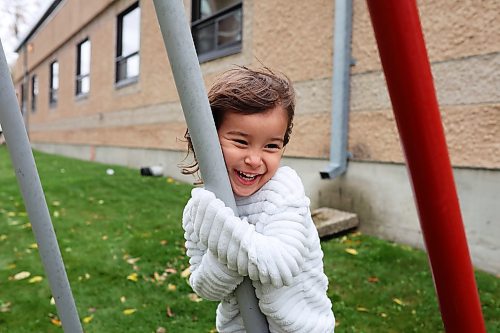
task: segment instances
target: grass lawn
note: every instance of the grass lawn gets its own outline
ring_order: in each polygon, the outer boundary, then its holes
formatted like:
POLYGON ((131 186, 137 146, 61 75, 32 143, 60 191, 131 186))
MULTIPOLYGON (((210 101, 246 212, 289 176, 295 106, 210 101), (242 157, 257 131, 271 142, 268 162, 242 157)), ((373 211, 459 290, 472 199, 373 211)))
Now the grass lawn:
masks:
MULTIPOLYGON (((188 286, 185 271, 189 264, 185 256, 181 217, 183 206, 188 199, 191 187, 168 178, 141 177, 138 170, 81 161, 35 152, 35 157, 77 307, 86 332, 215 332, 215 303, 199 299, 188 286), (114 175, 105 174, 109 167, 115 171, 114 175)), ((439 332, 443 330, 426 256, 423 252, 357 233, 353 233, 322 242, 326 272, 330 280, 329 295, 332 299, 338 324, 336 332, 439 332)), ((33 236, 6 148, 0 146, 0 332, 62 332, 33 236)), ((476 274, 488 332, 500 332, 500 278, 481 272, 476 274)))

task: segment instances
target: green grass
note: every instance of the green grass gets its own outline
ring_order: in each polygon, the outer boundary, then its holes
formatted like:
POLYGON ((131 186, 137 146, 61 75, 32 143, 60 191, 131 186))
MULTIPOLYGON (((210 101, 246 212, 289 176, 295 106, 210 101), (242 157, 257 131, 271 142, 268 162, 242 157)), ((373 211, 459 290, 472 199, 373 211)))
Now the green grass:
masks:
MULTIPOLYGON (((180 274, 189 265, 185 256, 181 216, 183 207, 188 198, 191 187, 168 178, 140 177, 138 170, 81 161, 35 152, 38 169, 81 320, 91 318, 89 322, 83 324, 85 332, 154 332, 161 326, 169 332, 211 332, 214 328, 216 302, 196 301, 185 277, 180 274), (107 168, 113 168, 115 172, 111 177, 105 173, 107 168), (126 309, 135 309, 132 314, 124 314, 126 309), (133 281, 133 273, 137 273, 137 281, 133 281)), ((357 233, 353 233, 323 242, 325 269, 330 281, 329 295, 332 299, 338 324, 336 332, 438 332, 443 330, 426 256, 423 252, 357 233)), ((57 325, 55 306, 50 304, 51 293, 34 243, 34 239, 6 149, 3 145, 0 150, 0 332, 63 332, 57 325), (30 272, 30 277, 16 280, 16 274, 23 271, 30 272), (29 282, 35 276, 42 276, 41 282, 29 282)), ((499 278, 480 272, 476 273, 488 332, 500 332, 500 297, 499 278)))

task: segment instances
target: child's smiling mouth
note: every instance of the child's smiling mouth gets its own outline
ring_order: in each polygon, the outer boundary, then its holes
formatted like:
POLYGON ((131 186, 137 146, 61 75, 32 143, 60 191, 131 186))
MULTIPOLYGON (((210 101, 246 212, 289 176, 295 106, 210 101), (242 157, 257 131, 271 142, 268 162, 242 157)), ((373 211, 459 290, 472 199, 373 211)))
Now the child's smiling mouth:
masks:
POLYGON ((247 185, 249 185, 255 182, 256 179, 260 176, 262 176, 260 174, 256 174, 243 172, 239 170, 235 170, 235 173, 240 181, 244 184, 247 185))

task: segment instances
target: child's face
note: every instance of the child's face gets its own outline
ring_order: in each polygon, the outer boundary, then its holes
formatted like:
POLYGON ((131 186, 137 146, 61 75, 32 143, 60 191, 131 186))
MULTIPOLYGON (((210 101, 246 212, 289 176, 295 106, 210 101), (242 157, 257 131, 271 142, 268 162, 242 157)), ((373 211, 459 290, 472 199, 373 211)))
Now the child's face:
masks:
POLYGON ((247 115, 234 112, 226 112, 218 130, 218 134, 233 192, 239 196, 248 196, 254 193, 273 177, 279 166, 283 151, 283 140, 287 128, 288 120, 286 111, 280 106, 265 112, 247 115))

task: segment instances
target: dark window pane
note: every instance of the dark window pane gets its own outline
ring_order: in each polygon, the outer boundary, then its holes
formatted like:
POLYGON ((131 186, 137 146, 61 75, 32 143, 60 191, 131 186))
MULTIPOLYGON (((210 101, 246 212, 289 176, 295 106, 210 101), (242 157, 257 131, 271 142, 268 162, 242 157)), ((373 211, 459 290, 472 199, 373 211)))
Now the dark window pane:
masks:
POLYGON ((198 54, 206 53, 214 49, 215 45, 214 41, 215 39, 215 23, 209 23, 211 24, 194 28, 193 32, 193 36, 196 47, 198 54))
POLYGON ((218 29, 217 42, 218 46, 222 46, 233 43, 237 42, 241 42, 241 10, 238 10, 223 18, 218 22, 218 29))

